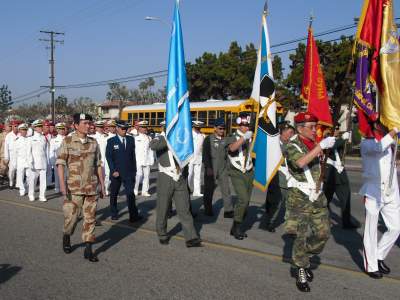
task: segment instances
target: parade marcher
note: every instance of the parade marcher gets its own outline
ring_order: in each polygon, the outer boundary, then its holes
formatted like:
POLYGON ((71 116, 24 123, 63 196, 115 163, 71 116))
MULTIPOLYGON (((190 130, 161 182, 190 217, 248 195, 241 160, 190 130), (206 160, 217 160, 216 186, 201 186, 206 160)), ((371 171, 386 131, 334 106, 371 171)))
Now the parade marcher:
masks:
POLYGON ((6 135, 4 145, 4 158, 5 162, 8 166, 8 171, 9 185, 10 189, 14 189, 14 183, 17 184, 14 180, 16 175, 17 167, 17 161, 15 149, 15 143, 18 137, 18 126, 20 122, 16 120, 12 120, 10 123, 12 130, 6 135))
POLYGON ((296 284, 299 290, 303 292, 309 292, 310 288, 308 282, 313 280, 313 274, 310 268, 310 258, 321 253, 330 235, 329 213, 327 207, 327 201, 322 191, 320 160, 319 157, 324 149, 328 149, 333 147, 335 143, 335 137, 328 137, 322 140, 319 144, 315 143, 317 119, 313 114, 301 112, 296 115, 294 119, 296 127, 297 135, 293 136, 286 147, 287 151, 287 164, 290 176, 288 180, 289 189, 286 209, 288 221, 294 220, 297 225, 297 230, 292 251, 292 258, 293 264, 296 269, 296 284))
POLYGON ((364 202, 366 210, 366 218, 364 232, 364 262, 365 272, 371 277, 377 279, 382 278, 382 274, 389 274, 391 270, 384 261, 392 247, 398 238, 400 233, 400 199, 396 166, 390 183, 390 175, 392 166, 396 158, 393 151, 395 140, 394 138, 398 131, 397 127, 388 132, 384 129, 382 125, 374 122, 373 136, 363 139, 360 146, 362 160, 363 172, 362 176, 364 181, 360 193, 364 198, 364 202), (379 215, 381 215, 387 229, 378 242, 378 227, 379 215))
POLYGON ((6 179, 7 175, 8 167, 6 163, 5 164, 4 153, 4 148, 5 138, 8 133, 6 130, 6 126, 4 124, 0 124, 0 131, 1 129, 0 138, 0 179, 3 184, 6 179))
POLYGON ((179 219, 182 225, 185 240, 187 247, 201 247, 201 241, 195 229, 192 215, 190 211, 190 199, 187 179, 188 173, 187 166, 181 170, 177 164, 172 153, 168 148, 164 132, 150 142, 151 149, 156 152, 159 170, 157 182, 157 194, 156 217, 156 230, 161 244, 165 245, 169 243, 169 238, 167 231, 167 222, 173 200, 175 205, 179 219))
POLYGON ((97 262, 98 258, 93 252, 92 245, 95 241, 95 234, 96 212, 98 193, 98 186, 100 183, 100 198, 104 197, 104 185, 103 174, 101 166, 100 149, 95 139, 88 137, 89 125, 92 120, 90 115, 83 113, 78 113, 73 115, 73 121, 76 132, 64 139, 59 150, 56 163, 60 182, 60 190, 64 198, 63 207, 64 218, 63 239, 63 251, 67 254, 72 252, 70 237, 73 233, 81 211, 83 215, 82 239, 85 244, 84 258, 92 262, 97 262), (68 172, 67 186, 65 183, 64 173, 68 172))
POLYGON ((133 128, 132 126, 129 132, 133 137, 134 135, 134 137, 138 135, 139 131, 138 132, 139 126, 139 121, 135 120, 137 121, 134 121, 133 128))
POLYGON ((194 152, 192 157, 189 163, 189 172, 188 179, 189 185, 192 189, 194 197, 202 197, 203 195, 201 192, 201 176, 202 158, 202 154, 203 144, 205 137, 200 131, 201 126, 205 123, 200 121, 192 121, 192 128, 193 126, 192 132, 193 138, 194 152), (192 183, 193 180, 193 185, 192 183))
POLYGON ((345 141, 350 139, 350 132, 344 132, 340 138, 338 126, 335 130, 334 135, 336 138, 336 142, 329 154, 327 161, 327 167, 324 188, 324 192, 328 202, 328 207, 335 193, 341 205, 342 225, 343 229, 354 229, 359 227, 358 224, 353 223, 351 219, 351 194, 350 183, 344 166, 341 160, 344 150, 345 141))
MULTIPOLYGON (((275 232, 275 225, 277 221, 282 206, 286 205, 287 198, 288 192, 287 180, 288 172, 287 166, 286 159, 284 158, 284 160, 278 170, 278 171, 272 179, 268 187, 265 204, 266 214, 267 221, 266 228, 269 232, 275 232)), ((286 145, 295 133, 295 129, 289 124, 283 124, 280 129, 280 143, 281 149, 283 156, 286 157, 286 145)))
POLYGON ((226 138, 225 145, 228 153, 229 163, 229 176, 238 199, 234 207, 234 219, 230 234, 240 241, 247 237, 247 236, 241 227, 245 217, 251 196, 253 187, 253 181, 254 173, 250 150, 251 142, 253 132, 249 129, 251 119, 249 113, 241 112, 236 121, 238 128, 233 135, 226 138))
POLYGON ((93 137, 94 137, 94 136, 96 133, 96 128, 94 123, 91 123, 90 126, 88 136, 93 137))
POLYGON ((225 142, 224 138, 225 130, 225 122, 223 118, 220 118, 215 121, 214 133, 206 137, 203 144, 202 155, 202 159, 204 166, 204 195, 203 199, 205 214, 209 216, 213 216, 212 201, 214 192, 217 185, 220 187, 224 205, 224 218, 233 218, 234 215, 232 199, 230 193, 228 170, 227 152, 225 150, 225 142))
POLYGON ((135 196, 133 190, 136 172, 135 141, 133 137, 126 135, 127 130, 130 126, 123 121, 119 121, 116 123, 117 127, 117 135, 107 140, 106 157, 110 171, 110 177, 111 181, 110 190, 110 198, 111 220, 118 220, 117 197, 122 183, 124 186, 129 214, 129 222, 133 223, 143 219, 138 213, 135 201, 135 196))
POLYGON ((134 191, 135 195, 138 195, 139 191, 139 185, 142 180, 142 190, 141 195, 146 197, 150 197, 149 190, 149 183, 150 169, 154 162, 154 153, 149 146, 151 139, 148 135, 147 132, 148 121, 145 120, 138 122, 138 134, 134 137, 135 141, 136 163, 137 170, 134 191))
MULTIPOLYGON (((47 144, 47 149, 48 153, 47 156, 50 157, 50 142, 53 137, 53 135, 49 129, 54 127, 54 123, 48 120, 44 120, 43 125, 43 136, 45 137, 47 144)), ((47 164, 46 177, 47 187, 51 186, 53 181, 53 169, 50 163, 50 161, 48 165, 47 164)))
MULTIPOLYGON (((107 140, 115 136, 116 134, 116 124, 115 120, 111 119, 107 121, 106 120, 104 127, 107 134, 107 140)), ((107 159, 104 156, 104 162, 103 160, 104 166, 104 172, 105 176, 104 178, 105 186, 105 190, 106 196, 108 196, 110 191, 109 192, 110 184, 110 169, 108 165, 107 159)))
MULTIPOLYGON (((105 123, 103 120, 99 120, 94 123, 95 124, 96 132, 93 137, 94 137, 99 145, 101 156, 102 167, 104 176, 105 176, 106 155, 106 150, 108 135, 109 134, 105 133, 104 128, 105 123)), ((107 193, 106 196, 108 195, 107 193)))
MULTIPOLYGON (((66 128, 67 128, 65 123, 56 123, 55 127, 57 131, 57 135, 53 138, 50 141, 49 159, 52 169, 57 170, 56 164, 57 156, 58 151, 63 141, 66 136, 66 128)), ((55 185, 54 189, 56 193, 60 193, 60 186, 58 172, 54 172, 55 185)))
POLYGON ((15 148, 17 163, 17 171, 16 184, 19 188, 19 192, 20 196, 24 196, 26 193, 26 185, 24 181, 26 177, 28 181, 28 173, 27 171, 29 166, 27 159, 28 139, 27 135, 28 125, 24 123, 18 126, 19 134, 15 143, 15 148))
POLYGON ((34 135, 28 139, 27 157, 28 167, 28 196, 30 201, 35 201, 34 193, 38 177, 40 181, 39 196, 39 201, 45 202, 48 200, 45 198, 46 184, 46 175, 47 167, 49 164, 48 153, 48 143, 46 139, 42 133, 43 125, 43 120, 35 120, 32 125, 34 129, 34 135))

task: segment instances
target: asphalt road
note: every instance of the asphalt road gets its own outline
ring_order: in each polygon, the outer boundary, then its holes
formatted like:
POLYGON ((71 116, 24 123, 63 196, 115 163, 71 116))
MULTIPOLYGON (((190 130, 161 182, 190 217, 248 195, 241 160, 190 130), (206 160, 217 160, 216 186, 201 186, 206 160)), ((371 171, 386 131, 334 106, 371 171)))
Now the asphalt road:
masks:
MULTIPOLYGON (((187 249, 182 238, 177 218, 170 219, 169 228, 174 237, 168 246, 161 246, 154 231, 155 211, 155 195, 149 198, 138 197, 138 207, 147 220, 134 228, 127 223, 127 212, 123 196, 120 200, 121 218, 116 222, 110 222, 106 199, 99 201, 98 218, 102 220, 102 225, 96 228, 97 242, 95 248, 100 260, 97 264, 89 263, 82 258, 83 248, 80 238, 81 223, 72 239, 74 252, 66 256, 61 249, 62 225, 61 200, 49 191, 47 203, 30 202, 25 198, 18 197, 16 191, 2 190, 0 196, 0 299, 189 299, 290 299, 305 298, 304 294, 297 291, 294 278, 290 277, 290 265, 287 261, 290 255, 290 241, 284 236, 281 226, 275 234, 262 230, 264 195, 255 189, 248 216, 247 224, 249 238, 239 242, 229 235, 231 220, 224 219, 221 199, 216 201, 215 210, 220 216, 213 218, 202 215, 201 199, 193 199, 193 205, 198 214, 195 224, 205 242, 203 248, 187 249)), ((320 258, 313 261, 315 280, 311 284, 312 292, 306 296, 312 299, 398 299, 400 294, 400 247, 396 244, 386 261, 393 269, 392 275, 381 280, 373 280, 362 273, 362 228, 357 231, 342 231, 337 209, 333 206, 332 221, 332 236, 320 258)), ((352 205, 355 218, 363 223, 364 211, 360 197, 355 194, 360 186, 361 177, 359 171, 349 172, 353 193, 352 205)), ((152 179, 152 192, 155 183, 152 179)))

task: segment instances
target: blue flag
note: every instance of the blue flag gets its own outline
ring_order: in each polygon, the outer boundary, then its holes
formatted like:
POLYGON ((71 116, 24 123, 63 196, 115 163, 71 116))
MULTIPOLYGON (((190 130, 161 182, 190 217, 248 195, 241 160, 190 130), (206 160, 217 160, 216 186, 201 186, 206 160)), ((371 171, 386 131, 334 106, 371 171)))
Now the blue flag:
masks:
POLYGON ((173 21, 170 46, 168 73, 167 88, 166 115, 166 137, 169 150, 173 153, 174 157, 182 169, 189 161, 194 152, 192 130, 191 114, 190 113, 189 95, 187 87, 187 82, 185 66, 183 39, 180 20, 179 7, 179 0, 176 3, 173 21))
POLYGON ((258 113, 255 137, 253 144, 253 155, 255 158, 255 171, 253 184, 261 190, 265 191, 272 179, 276 174, 283 160, 280 144, 279 133, 277 126, 276 117, 275 87, 274 86, 269 36, 267 24, 267 12, 266 8, 262 17, 262 30, 261 41, 255 74, 251 99, 255 100, 258 104, 258 113))

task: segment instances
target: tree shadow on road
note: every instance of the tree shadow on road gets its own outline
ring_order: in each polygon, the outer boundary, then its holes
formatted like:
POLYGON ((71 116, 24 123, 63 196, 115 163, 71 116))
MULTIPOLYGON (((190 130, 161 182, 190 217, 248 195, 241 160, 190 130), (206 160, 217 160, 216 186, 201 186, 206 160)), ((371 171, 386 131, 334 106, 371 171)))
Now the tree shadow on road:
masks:
POLYGON ((9 264, 0 264, 0 284, 4 283, 9 280, 13 277, 20 271, 21 271, 22 267, 16 266, 12 266, 9 264))
MULTIPOLYGON (((343 246, 349 253, 353 261, 357 266, 360 270, 364 270, 363 261, 362 251, 363 247, 363 240, 362 235, 355 230, 346 230, 341 227, 341 225, 334 225, 331 229, 332 235, 336 243, 343 246)), ((341 220, 339 216, 335 213, 331 211, 331 217, 337 224, 341 224, 341 220)))

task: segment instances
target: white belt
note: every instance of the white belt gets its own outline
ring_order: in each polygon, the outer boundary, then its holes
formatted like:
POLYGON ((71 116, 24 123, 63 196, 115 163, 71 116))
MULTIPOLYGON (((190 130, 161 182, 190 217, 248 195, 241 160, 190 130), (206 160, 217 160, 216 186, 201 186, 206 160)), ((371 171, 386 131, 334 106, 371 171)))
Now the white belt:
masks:
POLYGON ((328 158, 326 162, 327 162, 327 164, 331 165, 336 169, 339 174, 341 174, 343 172, 344 168, 344 166, 340 163, 329 158, 328 158))

